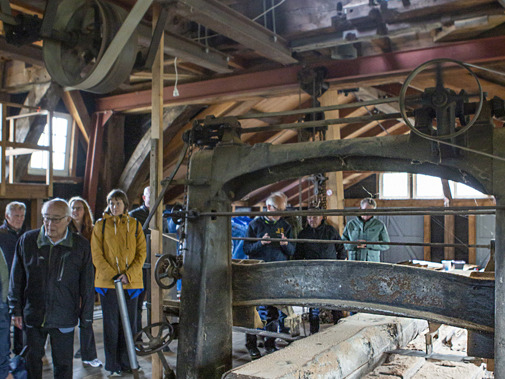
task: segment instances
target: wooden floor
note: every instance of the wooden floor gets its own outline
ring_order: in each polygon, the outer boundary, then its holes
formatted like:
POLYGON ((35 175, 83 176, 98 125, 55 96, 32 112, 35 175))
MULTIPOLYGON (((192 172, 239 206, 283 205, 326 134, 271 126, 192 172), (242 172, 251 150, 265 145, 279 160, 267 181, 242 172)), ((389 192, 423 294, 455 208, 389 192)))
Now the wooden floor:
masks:
MULTIPOLYGON (((108 378, 109 372, 102 367, 98 368, 93 368, 87 365, 83 365, 81 359, 74 359, 73 363, 74 379, 93 379, 108 378)), ((245 346, 245 337, 243 333, 233 333, 233 368, 244 364, 250 362, 250 358, 245 346)), ((95 319, 93 324, 95 336, 98 358, 105 363, 103 340, 103 326, 101 318, 97 318, 97 311, 95 311, 95 319)), ((141 368, 140 378, 151 378, 151 356, 144 356, 146 357, 137 356, 138 361, 141 368)), ((44 365, 43 375, 43 379, 53 378, 51 351, 50 346, 46 350, 46 355, 47 361, 44 365)), ((173 341, 170 345, 171 352, 164 353, 168 363, 175 370, 176 361, 177 341, 173 341)), ((79 349, 78 328, 76 328, 74 343, 74 352, 79 349)), ((123 374, 123 377, 134 377, 130 374, 123 374)), ((146 312, 143 312, 144 318, 146 312)), ((260 350, 264 353, 263 349, 260 350)))

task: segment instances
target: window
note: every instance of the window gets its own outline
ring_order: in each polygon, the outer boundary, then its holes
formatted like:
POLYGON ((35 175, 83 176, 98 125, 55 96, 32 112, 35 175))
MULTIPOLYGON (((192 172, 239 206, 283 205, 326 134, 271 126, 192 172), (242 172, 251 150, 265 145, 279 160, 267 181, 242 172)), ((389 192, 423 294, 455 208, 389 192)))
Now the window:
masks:
MULTIPOLYGON (((70 115, 58 113, 53 115, 53 174, 58 175, 65 176, 69 174, 69 160, 70 142, 72 119, 70 115)), ((44 174, 47 167, 47 152, 40 151, 32 153, 28 172, 35 175, 44 174)), ((40 137, 38 143, 39 146, 49 146, 49 126, 46 125, 43 132, 40 137)))
POLYGON ((453 195, 454 198, 485 198, 489 196, 487 195, 482 193, 473 188, 462 183, 456 182, 449 182, 451 186, 451 191, 453 195))
MULTIPOLYGON (((440 178, 432 176, 419 174, 399 173, 383 173, 380 177, 380 197, 384 199, 441 199, 444 197, 442 183, 440 178), (412 188, 412 194, 410 194, 410 188, 412 188)), ((449 182, 453 198, 485 198, 489 196, 482 193, 462 183, 450 181, 449 182)))
POLYGON ((437 177, 419 174, 414 174, 414 181, 415 182, 414 189, 414 198, 439 198, 439 199, 444 197, 442 183, 441 179, 437 177))
POLYGON ((409 182, 409 175, 406 173, 383 173, 381 176, 381 197, 391 199, 404 199, 410 197, 409 182))

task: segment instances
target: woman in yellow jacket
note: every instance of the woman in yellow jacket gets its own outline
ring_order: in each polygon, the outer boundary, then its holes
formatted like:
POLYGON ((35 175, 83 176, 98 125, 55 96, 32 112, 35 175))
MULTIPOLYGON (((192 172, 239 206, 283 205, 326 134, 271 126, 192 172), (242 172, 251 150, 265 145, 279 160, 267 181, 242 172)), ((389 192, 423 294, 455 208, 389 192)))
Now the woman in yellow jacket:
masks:
POLYGON ((127 214, 129 202, 126 193, 119 189, 114 189, 107 196, 107 206, 103 219, 98 220, 93 229, 91 244, 93 262, 96 269, 95 278, 95 288, 100 295, 103 317, 105 357, 105 369, 109 371, 111 376, 120 376, 122 371, 131 372, 119 310, 115 288, 114 279, 120 279, 123 283, 132 332, 135 333, 137 301, 139 295, 143 290, 142 269, 146 256, 146 242, 142 227, 137 220, 127 214))

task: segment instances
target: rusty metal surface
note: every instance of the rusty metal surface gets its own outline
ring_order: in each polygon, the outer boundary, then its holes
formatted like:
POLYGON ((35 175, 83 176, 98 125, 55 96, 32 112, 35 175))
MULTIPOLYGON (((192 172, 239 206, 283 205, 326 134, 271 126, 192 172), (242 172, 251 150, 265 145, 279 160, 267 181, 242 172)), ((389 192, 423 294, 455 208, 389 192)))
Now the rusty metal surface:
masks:
POLYGON ((318 261, 295 261, 267 263, 245 266, 233 265, 233 305, 269 305, 284 304, 335 307, 340 309, 399 316, 419 318, 478 331, 492 332, 494 328, 494 281, 475 279, 455 274, 405 266, 382 263, 347 261, 316 260, 318 261))
MULTIPOLYGON (((264 264, 233 268, 233 292, 230 252, 230 224, 226 217, 187 218, 187 250, 185 254, 181 301, 181 318, 177 373, 180 378, 218 378, 231 367, 231 343, 232 305, 279 304, 307 304, 385 314, 421 318, 480 331, 492 332, 494 325, 494 283, 416 268, 367 262, 333 261, 307 261, 264 264)), ((378 138, 365 138, 279 145, 259 144, 248 146, 230 140, 219 144, 214 150, 199 150, 191 156, 188 183, 188 209, 217 213, 231 211, 231 202, 264 185, 309 174, 345 170, 390 171, 421 173, 462 182, 483 192, 500 196, 504 190, 502 179, 505 175, 504 162, 466 152, 447 158, 432 154, 432 142, 405 136, 389 136, 378 138)), ((468 147, 504 157, 505 132, 503 128, 494 129, 489 111, 485 109, 478 121, 467 133, 468 147)), ((497 210, 497 281, 504 283, 504 241, 504 212, 497 210)), ((505 373, 505 342, 505 317, 497 316, 496 341, 497 372, 505 373)), ((497 299, 502 299, 505 287, 497 284, 497 299)))

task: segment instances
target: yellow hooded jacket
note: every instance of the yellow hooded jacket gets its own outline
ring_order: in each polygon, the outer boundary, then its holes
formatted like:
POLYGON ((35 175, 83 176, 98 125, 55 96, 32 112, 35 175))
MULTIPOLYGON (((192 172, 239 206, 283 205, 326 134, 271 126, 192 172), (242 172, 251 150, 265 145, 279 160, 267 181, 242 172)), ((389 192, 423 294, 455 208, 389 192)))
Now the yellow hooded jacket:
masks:
POLYGON ((95 278, 95 287, 100 288, 115 288, 114 282, 113 278, 120 273, 126 273, 129 283, 123 287, 126 289, 138 289, 143 288, 142 273, 142 269, 146 256, 146 240, 141 226, 136 219, 124 214, 117 216, 105 214, 103 219, 98 220, 94 226, 91 241, 91 247, 93 262, 96 269, 95 278), (105 228, 103 224, 105 221, 105 228))

